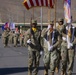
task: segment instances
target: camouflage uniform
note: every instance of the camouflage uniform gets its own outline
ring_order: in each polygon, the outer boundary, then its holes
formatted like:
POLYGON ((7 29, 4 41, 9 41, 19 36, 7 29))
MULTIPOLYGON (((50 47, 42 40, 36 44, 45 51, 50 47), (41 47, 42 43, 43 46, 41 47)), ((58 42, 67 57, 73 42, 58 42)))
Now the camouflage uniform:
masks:
POLYGON ((16 47, 18 43, 19 33, 14 33, 13 37, 14 35, 13 39, 14 43, 14 47, 16 47))
POLYGON ((41 44, 43 48, 44 52, 43 63, 44 61, 44 75, 48 75, 49 62, 49 56, 50 54, 47 47, 47 42, 45 38, 47 37, 44 38, 44 37, 46 34, 47 27, 46 29, 45 27, 42 31, 41 35, 42 39, 41 40, 41 44))
POLYGON ((65 35, 67 37, 67 75, 72 75, 72 69, 73 69, 74 57, 76 55, 74 54, 75 53, 75 44, 76 44, 76 34, 75 34, 76 33, 76 28, 73 26, 71 24, 67 23, 67 25, 64 31, 65 31, 65 35), (70 29, 70 32, 69 32, 69 29, 70 29), (69 38, 68 37, 69 37, 69 38), (69 41, 68 41, 69 40, 69 41), (69 43, 68 43, 69 42, 69 43))
MULTIPOLYGON (((38 71, 39 64, 40 58, 40 49, 41 51, 40 42, 40 34, 41 36, 40 32, 42 32, 38 29, 37 28, 36 26, 36 31, 35 31, 32 29, 33 27, 31 29, 27 30, 26 35, 27 35, 26 38, 29 39, 30 39, 31 43, 30 44, 28 43, 27 42, 28 46, 28 53, 29 57, 28 64, 28 75, 32 75, 32 68, 34 64, 34 72, 33 70, 34 75, 37 75, 38 71)), ((32 26, 35 25, 37 24, 34 22, 32 22, 32 26)), ((28 41, 28 40, 27 39, 27 41, 28 41)))
POLYGON ((13 31, 10 31, 9 34, 9 43, 12 44, 13 42, 13 31))
MULTIPOLYGON (((66 69, 66 65, 67 55, 67 45, 66 47, 67 43, 66 41, 62 39, 62 42, 63 43, 58 46, 58 54, 59 58, 57 62, 57 67, 60 68, 58 67, 60 64, 60 58, 61 60, 61 75, 65 74, 66 69)), ((64 33, 62 32, 65 26, 63 24, 63 19, 60 18, 58 21, 58 24, 57 29, 61 37, 61 38, 64 37, 64 38, 66 37, 62 34, 64 33)))
POLYGON ((20 46, 23 46, 23 40, 24 38, 23 33, 20 33, 19 39, 20 43, 20 46))
POLYGON ((24 46, 26 47, 27 46, 27 42, 25 41, 27 41, 26 37, 27 35, 26 34, 26 30, 23 35, 24 35, 24 46))
POLYGON ((67 47, 67 43, 64 39, 61 44, 61 75, 66 75, 67 65, 67 52, 68 54, 67 47))
POLYGON ((44 59, 44 69, 45 67, 44 71, 44 75, 48 75, 48 64, 50 67, 50 75, 54 75, 54 71, 55 71, 56 64, 58 57, 57 51, 57 47, 60 43, 60 36, 57 30, 55 28, 51 33, 50 29, 46 34, 47 29, 44 29, 42 32, 43 42, 44 56, 43 61, 44 59), (51 41, 53 42, 50 43, 54 46, 53 47, 52 51, 48 51, 48 43, 46 42, 51 41), (50 38, 50 39, 47 38, 51 37, 50 38), (48 34, 49 31, 49 36, 48 34), (52 40, 53 38, 53 41, 52 40))
POLYGON ((8 46, 8 42, 9 32, 7 30, 3 30, 5 31, 2 33, 2 38, 4 46, 4 47, 8 46))

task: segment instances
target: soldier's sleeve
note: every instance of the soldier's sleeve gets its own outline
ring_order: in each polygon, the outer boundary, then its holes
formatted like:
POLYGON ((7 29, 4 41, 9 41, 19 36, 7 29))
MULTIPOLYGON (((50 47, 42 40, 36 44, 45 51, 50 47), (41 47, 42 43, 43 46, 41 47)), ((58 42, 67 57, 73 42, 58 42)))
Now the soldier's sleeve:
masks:
POLYGON ((47 28, 44 28, 41 33, 41 37, 44 37, 47 32, 47 30, 46 32, 47 28))
POLYGON ((59 45, 61 44, 61 36, 57 30, 57 35, 55 36, 58 36, 57 41, 53 46, 55 48, 59 45))
POLYGON ((26 32, 26 39, 30 39, 31 33, 30 34, 30 30, 29 28, 26 32))
POLYGON ((65 37, 66 37, 66 27, 67 26, 63 25, 62 32, 62 36, 65 37))
POLYGON ((76 26, 75 28, 74 37, 74 42, 73 40, 72 44, 76 44, 76 26))

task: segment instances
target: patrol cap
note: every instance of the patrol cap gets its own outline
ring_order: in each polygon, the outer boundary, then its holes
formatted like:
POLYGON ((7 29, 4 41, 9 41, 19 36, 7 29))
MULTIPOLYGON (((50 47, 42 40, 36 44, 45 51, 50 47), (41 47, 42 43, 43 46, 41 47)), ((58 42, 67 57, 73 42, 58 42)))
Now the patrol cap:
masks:
POLYGON ((49 24, 53 25, 54 23, 54 21, 50 21, 49 24))
POLYGON ((37 20, 32 20, 32 24, 37 24, 37 20))
POLYGON ((63 19, 61 18, 58 19, 59 22, 63 22, 63 19))

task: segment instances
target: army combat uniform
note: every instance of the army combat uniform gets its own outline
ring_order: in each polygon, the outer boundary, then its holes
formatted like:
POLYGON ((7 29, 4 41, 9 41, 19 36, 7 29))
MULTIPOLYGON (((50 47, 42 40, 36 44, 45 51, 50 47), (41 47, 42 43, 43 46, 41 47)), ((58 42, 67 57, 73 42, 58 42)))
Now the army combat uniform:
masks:
POLYGON ((59 56, 58 65, 60 65, 60 59, 61 61, 61 75, 64 75, 66 72, 66 67, 67 61, 66 63, 67 59, 67 44, 66 40, 64 40, 65 37, 63 31, 65 27, 65 25, 63 25, 63 19, 59 18, 61 19, 58 19, 58 26, 56 27, 61 37, 62 41, 62 42, 58 47, 58 52, 59 56))
POLYGON ((23 41, 25 48, 27 46, 27 42, 25 41, 27 41, 26 37, 27 35, 26 34, 26 30, 23 35, 24 35, 24 40, 23 41))
POLYGON ((12 44, 13 42, 13 32, 14 31, 10 30, 9 35, 9 43, 12 44))
POLYGON ((23 46, 23 40, 24 38, 23 33, 20 33, 19 39, 20 43, 20 46, 23 46))
POLYGON ((14 47, 16 47, 18 43, 19 33, 20 32, 15 32, 13 35, 14 47))
POLYGON ((42 31, 42 37, 43 37, 43 49, 44 49, 44 58, 43 58, 43 61, 44 61, 44 75, 48 75, 48 64, 50 66, 50 75, 54 75, 54 71, 55 71, 56 63, 58 58, 58 54, 57 54, 57 47, 60 44, 60 36, 57 30, 55 29, 52 30, 51 29, 47 31, 47 29, 45 29, 42 31), (50 50, 48 46, 48 42, 50 42, 50 50), (47 31, 47 34, 46 31, 47 31), (52 46, 52 47, 51 47, 52 46), (52 48, 52 49, 51 49, 52 48))
MULTIPOLYGON (((27 40, 28 48, 28 57, 29 55, 28 62, 28 75, 32 75, 32 68, 34 64, 34 70, 33 71, 34 75, 37 75, 38 71, 39 64, 40 58, 40 51, 41 49, 40 44, 40 40, 41 32, 37 27, 32 27, 32 28, 27 30, 26 33, 27 36, 25 37, 29 40, 27 40)), ((36 26, 36 23, 34 22, 32 22, 32 26, 35 25, 36 26)))
POLYGON ((4 47, 8 46, 8 43, 9 31, 5 30, 4 31, 2 34, 2 39, 4 46, 4 47))
POLYGON ((76 33, 76 28, 72 25, 69 23, 67 23, 67 24, 64 31, 65 31, 65 35, 63 36, 65 36, 67 40, 66 39, 67 43, 67 75, 72 75, 72 72, 74 60, 75 53, 74 55, 75 51, 75 47, 76 41, 76 36, 75 31, 76 33))

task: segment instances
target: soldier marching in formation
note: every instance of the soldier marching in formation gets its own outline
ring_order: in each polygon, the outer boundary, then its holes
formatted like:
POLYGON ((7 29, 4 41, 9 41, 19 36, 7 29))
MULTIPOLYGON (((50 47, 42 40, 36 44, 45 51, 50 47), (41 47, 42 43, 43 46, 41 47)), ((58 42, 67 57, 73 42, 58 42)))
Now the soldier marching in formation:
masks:
POLYGON ((57 45, 58 46, 59 45, 61 41, 60 42, 60 37, 59 32, 55 29, 53 28, 54 24, 53 22, 50 22, 50 26, 49 24, 48 27, 46 30, 42 31, 43 43, 44 41, 43 45, 44 53, 44 59, 43 57, 44 63, 44 75, 48 75, 48 69, 50 66, 50 75, 54 75, 54 73, 58 59, 57 45), (45 32, 44 33, 44 31, 45 31, 45 32), (49 66, 49 67, 48 68, 48 66, 49 66))
POLYGON ((38 74, 38 70, 40 59, 41 56, 44 51, 43 61, 44 63, 44 75, 48 75, 49 74, 48 71, 50 67, 50 75, 54 75, 55 71, 56 72, 58 73, 59 69, 61 69, 60 72, 61 72, 60 75, 72 75, 73 64, 74 62, 75 51, 76 37, 76 28, 70 23, 66 23, 64 26, 64 22, 63 19, 59 18, 58 20, 58 24, 55 29, 54 26, 54 21, 50 21, 48 26, 46 27, 48 28, 43 28, 43 30, 38 29, 37 25, 37 21, 36 20, 32 20, 32 23, 30 28, 26 31, 22 31, 22 27, 20 27, 20 32, 17 27, 14 31, 9 29, 10 28, 6 28, 2 34, 2 39, 4 46, 4 47, 8 46, 9 42, 10 44, 14 44, 14 46, 15 48, 18 44, 18 40, 20 45, 20 46, 24 46, 28 47, 28 57, 29 55, 28 62, 28 75, 32 75, 32 69, 34 65, 34 69, 33 71, 34 75, 37 75, 38 74))
POLYGON ((32 20, 32 26, 31 24, 32 27, 26 32, 27 36, 26 35, 28 47, 28 53, 29 57, 28 62, 28 75, 32 75, 32 70, 34 64, 34 70, 33 71, 34 75, 37 75, 38 71, 39 64, 40 60, 40 56, 42 56, 40 54, 42 50, 40 42, 41 36, 41 30, 37 28, 37 21, 32 20))

